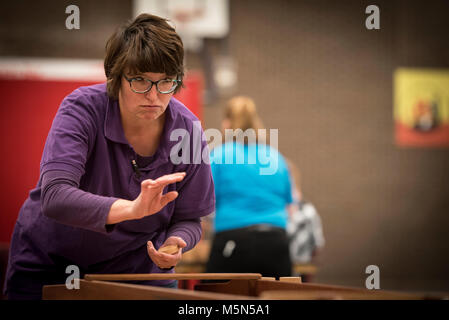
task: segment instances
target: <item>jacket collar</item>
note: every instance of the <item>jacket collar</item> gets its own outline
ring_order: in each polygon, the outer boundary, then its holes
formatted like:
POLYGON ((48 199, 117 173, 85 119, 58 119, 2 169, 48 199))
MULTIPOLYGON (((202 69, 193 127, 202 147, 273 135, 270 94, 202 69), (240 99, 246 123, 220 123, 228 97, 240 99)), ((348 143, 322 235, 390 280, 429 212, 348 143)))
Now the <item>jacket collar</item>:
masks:
POLYGON ((118 100, 108 99, 108 104, 106 112, 105 120, 104 125, 104 134, 106 138, 114 142, 119 143, 125 144, 129 145, 129 144, 125 136, 121 121, 121 116, 119 107, 118 100))

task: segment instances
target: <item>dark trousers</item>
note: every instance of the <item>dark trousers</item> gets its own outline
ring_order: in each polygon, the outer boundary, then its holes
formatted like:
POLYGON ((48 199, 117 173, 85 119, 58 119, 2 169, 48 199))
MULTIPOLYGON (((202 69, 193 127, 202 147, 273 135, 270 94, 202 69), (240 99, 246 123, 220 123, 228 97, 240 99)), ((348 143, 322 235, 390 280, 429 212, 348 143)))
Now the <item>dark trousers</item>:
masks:
POLYGON ((211 273, 260 273, 264 276, 272 277, 291 276, 291 263, 287 236, 284 229, 268 225, 255 225, 249 227, 230 230, 216 233, 213 240, 210 256, 206 268, 206 272, 211 273))

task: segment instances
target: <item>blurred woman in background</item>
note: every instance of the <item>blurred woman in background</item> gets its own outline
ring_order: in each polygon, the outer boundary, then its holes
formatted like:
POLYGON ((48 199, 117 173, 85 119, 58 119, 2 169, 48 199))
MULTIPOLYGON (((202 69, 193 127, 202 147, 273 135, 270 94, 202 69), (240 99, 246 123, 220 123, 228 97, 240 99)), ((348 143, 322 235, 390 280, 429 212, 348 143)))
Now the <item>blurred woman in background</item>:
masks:
POLYGON ((230 100, 226 107, 222 128, 225 135, 225 142, 211 151, 211 164, 215 187, 216 207, 214 226, 214 236, 206 272, 260 273, 264 276, 290 276, 291 266, 286 228, 288 217, 287 207, 292 201, 290 177, 285 159, 276 149, 270 146, 260 130, 264 127, 257 113, 254 101, 250 97, 238 96, 230 100), (275 170, 265 170, 268 168, 275 168, 275 170))

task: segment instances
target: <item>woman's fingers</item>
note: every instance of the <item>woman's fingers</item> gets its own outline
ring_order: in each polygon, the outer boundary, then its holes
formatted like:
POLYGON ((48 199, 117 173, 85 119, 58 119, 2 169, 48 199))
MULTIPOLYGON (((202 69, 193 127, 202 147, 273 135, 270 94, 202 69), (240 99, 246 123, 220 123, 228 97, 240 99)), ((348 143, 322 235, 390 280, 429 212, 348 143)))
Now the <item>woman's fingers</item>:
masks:
POLYGON ((141 187, 143 192, 147 191, 151 189, 156 189, 159 191, 169 184, 179 182, 183 180, 185 176, 185 172, 179 172, 181 173, 176 173, 162 176, 155 180, 149 179, 145 180, 141 183, 141 187))
POLYGON ((138 212, 135 216, 139 218, 153 214, 159 211, 170 202, 174 200, 178 197, 178 192, 174 191, 168 192, 165 194, 163 194, 163 189, 169 184, 177 182, 182 181, 186 175, 185 172, 181 172, 163 176, 155 180, 149 179, 142 181, 141 186, 141 193, 138 198, 135 199, 136 207, 135 212, 138 212))
POLYGON ((169 184, 182 181, 184 178, 186 174, 185 172, 179 172, 181 173, 176 173, 162 176, 155 180, 155 185, 157 185, 159 187, 164 187, 169 184))
POLYGON ((174 245, 174 244, 181 248, 183 248, 187 246, 186 242, 181 238, 177 236, 171 236, 166 240, 165 244, 168 245, 174 245))
POLYGON ((155 249, 151 241, 148 241, 147 244, 147 249, 148 253, 150 256, 150 257, 154 255, 155 251, 155 249))
POLYGON ((156 185, 155 181, 151 179, 146 179, 148 180, 144 180, 141 184, 141 191, 144 192, 148 190, 148 188, 152 188, 151 187, 156 185))
POLYGON ((161 197, 161 206, 163 207, 169 203, 170 202, 174 200, 178 197, 178 192, 176 191, 172 191, 167 193, 161 197))
POLYGON ((169 268, 175 265, 179 259, 176 255, 172 255, 160 252, 157 251, 151 241, 147 241, 147 251, 152 261, 160 268, 169 268))

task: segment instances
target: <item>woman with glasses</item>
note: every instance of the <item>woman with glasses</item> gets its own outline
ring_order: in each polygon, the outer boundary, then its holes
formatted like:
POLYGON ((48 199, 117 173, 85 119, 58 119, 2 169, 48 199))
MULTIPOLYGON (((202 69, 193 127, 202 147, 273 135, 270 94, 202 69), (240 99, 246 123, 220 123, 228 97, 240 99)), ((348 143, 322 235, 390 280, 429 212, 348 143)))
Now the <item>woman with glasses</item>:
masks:
MULTIPOLYGON (((172 151, 180 142, 170 136, 174 130, 183 130, 188 135, 202 128, 195 125, 198 119, 172 95, 181 89, 184 72, 183 61, 183 45, 179 36, 166 20, 149 14, 144 14, 120 27, 107 41, 104 65, 107 83, 78 88, 62 101, 48 135, 41 160, 39 181, 21 208, 12 237, 5 289, 9 299, 41 299, 43 285, 64 284, 71 273, 67 270, 79 270, 80 277, 88 273, 152 273, 173 272, 173 268, 181 259, 182 253, 193 248, 201 238, 200 218, 213 212, 215 204, 214 189, 210 166, 206 162, 196 163, 191 161, 171 162, 172 151), (176 249, 172 254, 159 251, 160 248, 169 246, 176 249)), ((148 281, 142 283, 176 288, 176 281, 148 281)), ((204 140, 198 152, 202 152, 207 146, 204 140)))

